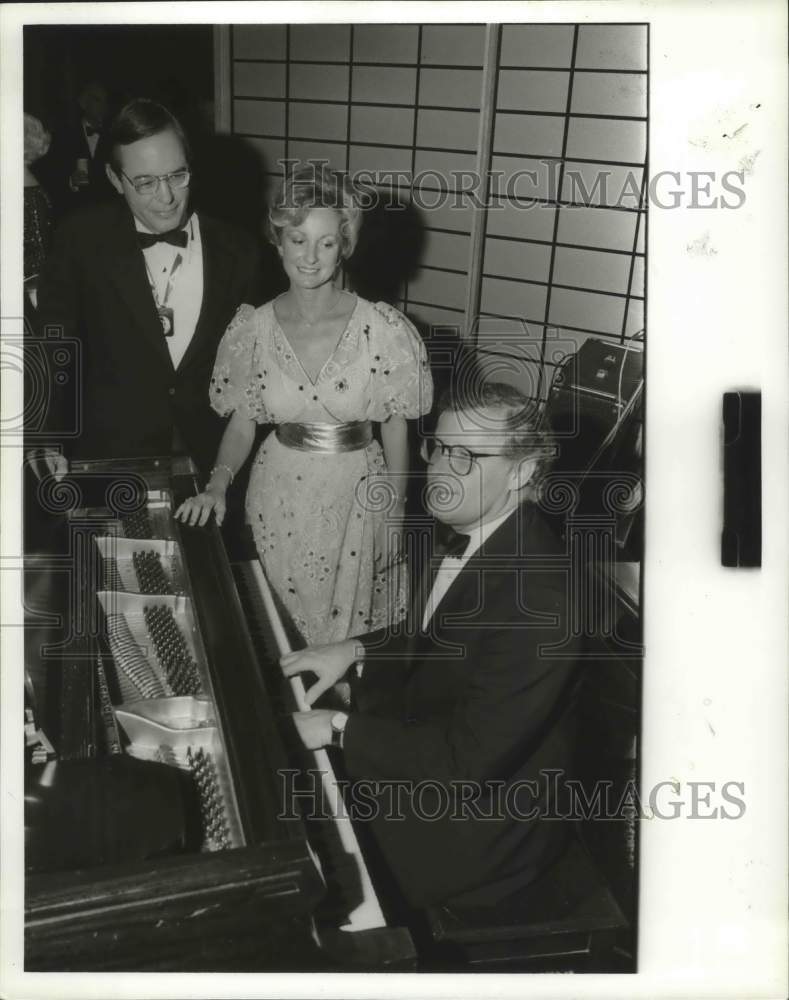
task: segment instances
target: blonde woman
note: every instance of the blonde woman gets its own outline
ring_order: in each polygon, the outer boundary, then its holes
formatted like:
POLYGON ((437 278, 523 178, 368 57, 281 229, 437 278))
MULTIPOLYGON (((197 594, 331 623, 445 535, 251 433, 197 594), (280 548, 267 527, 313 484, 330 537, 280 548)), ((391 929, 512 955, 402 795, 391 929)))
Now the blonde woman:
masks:
POLYGON ((309 164, 296 169, 285 182, 269 214, 269 231, 291 285, 287 291, 258 310, 242 305, 220 344, 210 389, 212 407, 229 420, 209 482, 202 493, 186 502, 176 515, 190 524, 204 524, 212 510, 220 524, 224 516, 226 491, 251 450, 257 424, 275 424, 254 460, 246 503, 247 516, 266 575, 306 643, 330 642, 396 622, 406 614, 406 587, 395 539, 403 514, 405 478, 409 467, 407 421, 427 412, 432 404, 432 384, 423 343, 408 320, 389 304, 369 302, 337 286, 338 271, 355 247, 362 215, 352 192, 328 171, 309 164), (379 425, 381 445, 373 433, 379 425))

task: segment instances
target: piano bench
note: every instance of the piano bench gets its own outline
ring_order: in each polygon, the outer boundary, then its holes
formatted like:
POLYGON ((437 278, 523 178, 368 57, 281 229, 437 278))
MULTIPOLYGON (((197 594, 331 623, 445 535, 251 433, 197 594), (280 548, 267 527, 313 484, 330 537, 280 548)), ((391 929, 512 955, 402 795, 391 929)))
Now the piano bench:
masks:
POLYGON ((617 937, 629 927, 627 920, 590 856, 579 840, 573 839, 565 854, 514 901, 490 908, 464 909, 443 905, 427 908, 426 915, 431 938, 431 956, 424 966, 432 971, 477 971, 481 972, 554 971, 560 972, 583 971, 611 972, 628 971, 627 963, 617 959, 617 937))

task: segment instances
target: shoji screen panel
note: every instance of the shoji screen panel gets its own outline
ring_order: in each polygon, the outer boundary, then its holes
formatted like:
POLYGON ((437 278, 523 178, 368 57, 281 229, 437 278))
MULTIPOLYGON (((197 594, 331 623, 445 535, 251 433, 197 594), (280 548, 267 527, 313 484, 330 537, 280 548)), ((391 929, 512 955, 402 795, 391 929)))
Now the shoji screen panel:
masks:
POLYGON ((423 25, 420 29, 420 53, 419 84, 416 102, 417 123, 414 148, 413 194, 425 228, 425 244, 418 276, 407 284, 406 303, 410 313, 425 324, 443 324, 466 332, 466 307, 469 277, 469 235, 471 231, 473 209, 458 195, 462 172, 472 174, 476 171, 481 96, 486 44, 485 25, 423 25))
POLYGON ((423 236, 422 251, 415 275, 401 287, 397 304, 423 323, 454 326, 466 333, 469 245, 474 209, 456 193, 458 171, 477 171, 481 81, 484 68, 486 26, 482 25, 357 24, 353 25, 236 25, 231 32, 232 97, 231 131, 246 138, 261 157, 265 173, 280 175, 279 159, 324 158, 335 168, 374 179, 380 199, 408 205, 417 213, 423 236))
POLYGON ((246 25, 233 28, 230 35, 231 47, 231 110, 230 131, 249 138, 250 144, 260 156, 264 170, 272 175, 277 172, 277 160, 285 157, 287 141, 287 97, 288 93, 287 30, 284 25, 246 25))
POLYGON ((481 24, 235 25, 230 34, 232 132, 244 136, 260 154, 265 172, 279 176, 278 159, 324 158, 336 169, 375 176, 380 198, 410 207, 418 220, 422 245, 411 274, 392 294, 394 302, 423 324, 455 327, 477 344, 482 362, 544 399, 556 364, 590 336, 626 343, 643 332, 646 217, 643 194, 647 152, 647 25, 504 24, 493 29, 481 24), (483 175, 473 196, 463 190, 463 178, 483 175))
POLYGON ((336 169, 347 169, 350 81, 351 25, 244 25, 234 27, 231 34, 233 76, 232 131, 248 138, 261 156, 264 170, 271 175, 281 176, 280 159, 325 158, 336 169))
POLYGON ((536 397, 545 398, 556 363, 591 336, 620 343, 641 335, 644 325, 645 182, 647 149, 647 30, 645 25, 518 25, 503 25, 498 57, 495 121, 490 161, 491 174, 477 336, 480 359, 487 368, 510 378, 536 397))
MULTIPOLYGON (((419 25, 354 25, 352 41, 349 147, 349 171, 372 187, 385 205, 408 206, 411 197, 410 178, 413 168, 416 121, 415 101, 418 90, 419 25)), ((396 305, 404 307, 403 284, 397 290, 396 305)))

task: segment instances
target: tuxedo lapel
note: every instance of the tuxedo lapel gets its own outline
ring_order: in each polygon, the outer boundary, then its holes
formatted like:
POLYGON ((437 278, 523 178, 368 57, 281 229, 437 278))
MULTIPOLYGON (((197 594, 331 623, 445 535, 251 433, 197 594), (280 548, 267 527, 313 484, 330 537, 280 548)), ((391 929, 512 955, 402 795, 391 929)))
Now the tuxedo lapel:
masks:
POLYGON ((218 235, 211 219, 199 214, 200 235, 203 259, 203 291, 201 307, 194 333, 179 365, 179 371, 185 369, 207 347, 215 355, 219 339, 224 330, 219 329, 223 304, 235 267, 235 248, 226 245, 220 246, 218 235))
POLYGON ((416 560, 417 571, 412 575, 410 597, 410 618, 411 624, 408 635, 408 645, 404 656, 413 663, 420 640, 424 635, 422 625, 425 607, 440 561, 435 552, 436 537, 438 529, 437 521, 432 521, 429 539, 417 532, 420 543, 417 551, 413 553, 416 560))
MULTIPOLYGON (((488 537, 455 578, 442 599, 436 612, 439 635, 442 617, 457 616, 456 625, 462 622, 464 616, 478 613, 480 603, 489 608, 489 594, 485 593, 485 573, 495 575, 499 580, 511 577, 512 588, 523 588, 521 573, 526 573, 531 586, 544 587, 545 573, 554 576, 558 572, 567 572, 567 557, 564 544, 557 538, 533 503, 525 502, 488 537)), ((524 590, 519 597, 527 602, 527 594, 524 590)), ((528 614, 526 602, 523 606, 524 615, 528 614)))
POLYGON ((486 565, 490 566, 490 560, 500 561, 508 558, 512 559, 519 553, 523 553, 522 538, 524 516, 521 508, 511 514, 482 544, 466 563, 454 579, 444 595, 437 611, 443 614, 456 610, 465 609, 470 595, 476 599, 480 593, 479 575, 484 573, 486 565), (468 593, 473 586, 473 593, 468 593))
POLYGON ((137 244, 133 219, 130 212, 125 207, 118 212, 118 222, 105 246, 107 271, 109 279, 126 305, 155 355, 164 364, 172 370, 172 361, 165 341, 148 279, 143 255, 137 244))
POLYGON ((89 161, 94 157, 91 156, 90 147, 84 129, 80 121, 76 126, 76 133, 77 139, 76 143, 78 151, 78 158, 83 158, 89 161))
MULTIPOLYGON (((435 610, 429 632, 434 627, 439 638, 441 634, 441 622, 454 615, 458 616, 457 624, 466 616, 478 613, 480 602, 487 603, 484 591, 486 573, 518 568, 525 569, 529 565, 537 571, 555 565, 558 552, 557 543, 532 504, 526 501, 488 537, 455 577, 435 610)), ((517 586, 517 578, 513 573, 512 586, 517 586)), ((420 614, 425 610, 423 599, 420 614)))

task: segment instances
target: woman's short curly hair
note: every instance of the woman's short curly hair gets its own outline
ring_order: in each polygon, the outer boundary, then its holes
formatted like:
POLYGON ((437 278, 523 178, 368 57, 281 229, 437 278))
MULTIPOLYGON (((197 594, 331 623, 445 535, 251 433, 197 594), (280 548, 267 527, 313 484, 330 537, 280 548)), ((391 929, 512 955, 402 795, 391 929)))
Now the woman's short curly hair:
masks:
POLYGON ((28 113, 24 113, 24 164, 29 165, 35 162, 46 154, 50 147, 51 137, 38 118, 28 113))
POLYGON ((284 178, 270 205, 266 226, 269 239, 276 246, 280 246, 285 227, 301 225, 310 211, 315 208, 327 207, 336 210, 340 218, 341 256, 344 260, 350 257, 356 246, 362 219, 362 213, 356 193, 347 179, 332 172, 325 164, 309 162, 296 163, 284 178))

